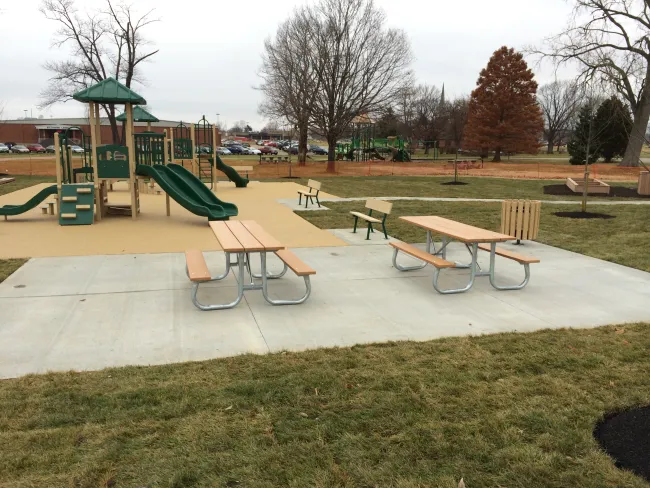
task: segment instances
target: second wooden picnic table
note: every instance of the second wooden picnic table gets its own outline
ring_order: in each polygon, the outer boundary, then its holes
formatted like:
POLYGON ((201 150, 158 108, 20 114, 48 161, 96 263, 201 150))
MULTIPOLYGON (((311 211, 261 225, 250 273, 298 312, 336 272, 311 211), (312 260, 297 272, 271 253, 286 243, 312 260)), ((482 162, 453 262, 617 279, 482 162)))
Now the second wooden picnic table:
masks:
POLYGON ((393 245, 395 249, 393 263, 396 268, 403 271, 423 268, 428 263, 435 267, 433 287, 439 292, 445 294, 459 293, 467 291, 473 286, 476 276, 489 276, 491 284, 499 289, 518 289, 524 287, 528 280, 528 268, 526 264, 526 279, 523 284, 515 287, 500 287, 495 285, 494 279, 496 248, 497 243, 516 239, 512 236, 476 227, 438 216, 402 216, 400 219, 427 230, 426 254, 433 256, 439 256, 443 259, 429 258, 421 251, 409 245, 393 245), (438 284, 438 273, 440 268, 470 268, 470 281, 464 288, 448 289, 441 289, 438 284), (471 256, 471 262, 468 264, 452 263, 446 260, 447 246, 453 239, 465 244, 471 256), (402 266, 397 263, 397 253, 399 249, 419 259, 426 260, 422 265, 409 267, 402 266), (488 272, 477 271, 478 265, 477 258, 479 249, 490 250, 490 267, 488 272), (440 249, 436 250, 432 237, 433 233, 439 234, 443 237, 440 249), (481 244, 489 244, 489 249, 485 247, 480 247, 481 244))

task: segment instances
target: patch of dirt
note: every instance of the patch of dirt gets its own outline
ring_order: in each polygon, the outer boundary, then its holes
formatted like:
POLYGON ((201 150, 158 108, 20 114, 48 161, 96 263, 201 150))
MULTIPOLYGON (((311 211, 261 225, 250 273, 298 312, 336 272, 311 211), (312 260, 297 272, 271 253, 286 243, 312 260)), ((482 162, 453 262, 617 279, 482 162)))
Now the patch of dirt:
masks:
MULTIPOLYGON (((309 162, 304 166, 300 166, 296 163, 291 164, 291 175, 299 177, 358 176, 446 176, 453 177, 454 171, 452 166, 448 167, 445 159, 436 161, 421 161, 404 163, 385 161, 353 162, 337 161, 334 174, 326 172, 327 162, 309 162)), ((532 162, 505 162, 499 163, 485 162, 483 168, 467 168, 458 170, 459 176, 477 176, 531 179, 565 179, 569 177, 582 177, 584 170, 583 166, 542 162, 537 163, 532 162)), ((44 175, 55 176, 54 157, 42 157, 30 158, 0 158, 0 174, 23 175, 44 175)), ((234 166, 256 166, 250 177, 254 179, 282 178, 289 175, 289 163, 260 163, 254 160, 238 160, 227 158, 224 163, 234 166)), ((607 181, 637 181, 641 168, 620 167, 612 164, 596 164, 591 166, 592 176, 607 181)), ((74 167, 80 167, 81 159, 74 158, 74 167)))
POLYGON ((626 469, 650 481, 650 429, 650 406, 646 406, 609 414, 602 419, 595 427, 593 434, 605 452, 612 458, 619 469, 626 469))
POLYGON ((612 219, 616 216, 606 214, 590 212, 574 211, 567 211, 565 212, 554 212, 553 215, 560 217, 568 218, 581 219, 612 219))
MULTIPOLYGON (((619 186, 611 186, 609 195, 594 193, 589 193, 589 196, 604 198, 613 197, 620 197, 642 199, 650 199, 650 195, 638 195, 636 188, 631 188, 619 186)), ((562 196, 575 196, 579 194, 569 189, 565 184, 557 184, 555 185, 547 185, 543 187, 544 194, 562 196)))

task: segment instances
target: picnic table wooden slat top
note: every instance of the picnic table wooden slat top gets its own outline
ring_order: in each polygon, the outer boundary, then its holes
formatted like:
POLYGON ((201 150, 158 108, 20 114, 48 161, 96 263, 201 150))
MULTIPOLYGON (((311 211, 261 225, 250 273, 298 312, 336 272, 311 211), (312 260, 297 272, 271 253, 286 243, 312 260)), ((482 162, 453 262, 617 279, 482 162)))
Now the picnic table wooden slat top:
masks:
POLYGON ((253 221, 240 221, 243 225, 267 251, 276 251, 281 250, 285 248, 279 241, 265 231, 257 222, 253 221))
POLYGON ((276 251, 286 248, 280 242, 269 234, 255 221, 212 221, 208 223, 224 251, 229 252, 247 252, 276 251))
POLYGON ((244 248, 237 238, 233 234, 224 221, 210 221, 209 225, 218 241, 225 252, 245 252, 244 248))
POLYGON ((441 217, 435 216, 402 216, 400 219, 436 233, 443 234, 459 241, 470 243, 503 242, 516 239, 515 237, 465 224, 441 217))

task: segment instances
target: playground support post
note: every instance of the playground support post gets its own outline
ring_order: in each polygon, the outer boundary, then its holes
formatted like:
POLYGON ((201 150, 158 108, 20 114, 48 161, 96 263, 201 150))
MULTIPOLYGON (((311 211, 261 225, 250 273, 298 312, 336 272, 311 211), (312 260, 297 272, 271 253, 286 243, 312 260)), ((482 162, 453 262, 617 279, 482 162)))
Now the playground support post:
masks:
POLYGON ((213 125, 212 130, 212 158, 211 179, 212 189, 216 192, 217 188, 217 178, 216 161, 217 151, 216 153, 217 148, 216 143, 216 125, 213 125))
POLYGON ((138 191, 136 182, 135 167, 135 157, 133 131, 133 111, 131 103, 124 104, 127 117, 126 132, 126 141, 129 158, 129 183, 131 194, 131 202, 132 210, 131 208, 132 219, 137 219, 138 207, 138 191))
POLYGON ((61 207, 62 197, 61 193, 62 189, 62 176, 61 163, 60 140, 59 133, 55 131, 54 136, 55 160, 56 161, 55 165, 57 184, 57 197, 58 195, 57 209, 59 217, 61 213, 61 207))
POLYGON ((166 165, 168 161, 169 162, 174 163, 175 154, 174 143, 174 137, 173 128, 169 128, 169 146, 171 153, 172 154, 167 156, 169 156, 169 160, 166 160, 166 165))
POLYGON ((195 132, 195 124, 191 124, 190 127, 191 140, 192 144, 191 153, 192 169, 192 173, 196 175, 197 173, 196 167, 197 165, 195 150, 196 145, 195 132))
POLYGON ((93 162, 94 188, 96 204, 95 207, 95 221, 101 221, 103 210, 103 197, 98 176, 97 151, 98 142, 97 137, 98 132, 97 128, 98 120, 96 117, 96 113, 95 109, 96 103, 92 102, 89 102, 89 117, 92 152, 93 162))

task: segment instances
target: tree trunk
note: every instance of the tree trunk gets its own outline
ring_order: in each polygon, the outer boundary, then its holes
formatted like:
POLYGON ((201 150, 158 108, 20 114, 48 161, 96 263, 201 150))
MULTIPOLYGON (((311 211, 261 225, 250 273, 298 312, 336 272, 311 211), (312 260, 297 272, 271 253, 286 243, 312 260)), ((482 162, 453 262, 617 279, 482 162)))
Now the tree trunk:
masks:
POLYGON ((650 117, 650 76, 646 76, 646 84, 634 114, 634 119, 632 128, 621 166, 639 166, 639 160, 645 139, 645 135, 650 117))
POLYGON ((330 173, 336 173, 336 151, 337 135, 333 134, 328 134, 327 138, 328 146, 328 160, 326 172, 330 173))
POLYGON ((298 151, 298 166, 305 166, 306 164, 307 149, 308 135, 308 128, 307 124, 301 124, 299 128, 298 143, 299 144, 298 151))
POLYGON ((115 106, 111 104, 104 107, 106 111, 108 120, 111 127, 112 141, 113 144, 120 144, 121 138, 119 132, 115 114, 115 106))
POLYGON ((554 147, 553 140, 549 138, 547 146, 547 154, 553 154, 553 149, 554 147))
POLYGON ((493 160, 491 161, 496 162, 500 162, 501 160, 501 149, 499 146, 495 151, 493 160))

